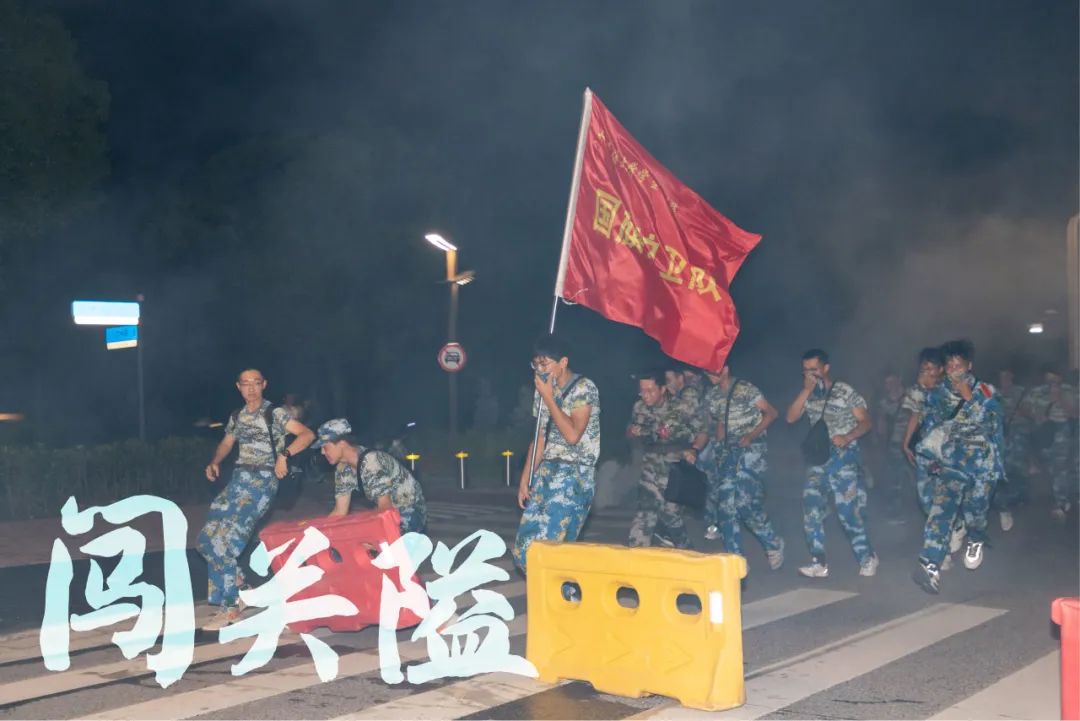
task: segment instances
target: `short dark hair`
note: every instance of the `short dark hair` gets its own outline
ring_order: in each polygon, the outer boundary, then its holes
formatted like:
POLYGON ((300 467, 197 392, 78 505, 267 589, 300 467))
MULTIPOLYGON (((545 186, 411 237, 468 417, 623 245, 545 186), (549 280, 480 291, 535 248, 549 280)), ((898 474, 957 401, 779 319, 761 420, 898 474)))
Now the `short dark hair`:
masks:
POLYGON ((819 348, 814 348, 806 351, 802 356, 802 360, 818 359, 823 365, 829 364, 829 357, 827 352, 819 348))
POLYGON ((975 355, 975 347, 972 341, 965 339, 956 339, 948 341, 942 345, 940 349, 942 354, 946 360, 951 357, 959 357, 968 362, 973 362, 975 355))
POLYGON ((538 337, 533 345, 533 357, 550 358, 553 360, 558 361, 565 357, 569 359, 569 347, 562 338, 553 334, 548 334, 538 337))
POLYGON ((663 388, 666 384, 665 370, 653 368, 640 372, 634 375, 634 379, 638 381, 645 380, 651 380, 658 386, 663 388))
POLYGON ((253 367, 246 367, 238 373, 236 378, 236 382, 239 382, 242 375, 246 372, 254 372, 259 373, 260 378, 265 381, 266 377, 265 376, 260 369, 253 367))
POLYGON ((1050 361, 1042 364, 1041 371, 1043 375, 1051 373, 1064 379, 1064 375, 1060 367, 1057 363, 1050 361))
POLYGON ((919 365, 928 362, 940 367, 945 366, 945 357, 940 347, 925 347, 918 353, 918 361, 919 365))

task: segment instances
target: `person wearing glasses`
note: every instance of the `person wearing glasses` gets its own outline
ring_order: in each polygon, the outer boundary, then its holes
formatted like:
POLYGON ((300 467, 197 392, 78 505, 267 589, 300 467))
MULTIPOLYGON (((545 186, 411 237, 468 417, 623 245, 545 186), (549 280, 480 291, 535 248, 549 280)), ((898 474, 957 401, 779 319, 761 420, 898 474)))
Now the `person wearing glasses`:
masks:
POLYGON ((519 483, 518 502, 523 511, 512 554, 518 568, 525 574, 528 548, 534 540, 575 541, 589 512, 595 491, 595 469, 600 449, 600 409, 598 389, 593 381, 571 370, 569 363, 569 348, 561 338, 549 334, 538 340, 534 348, 532 365, 535 390, 533 416, 539 415, 539 434, 535 446, 530 445, 519 483))
POLYGON ((208 604, 220 606, 220 610, 202 628, 207 631, 218 630, 240 619, 239 592, 239 560, 261 518, 269 509, 277 492, 279 482, 288 472, 288 458, 308 447, 314 439, 314 432, 292 417, 285 408, 275 408, 262 396, 268 383, 258 369, 246 369, 239 374, 236 386, 246 404, 231 416, 222 439, 204 473, 212 483, 219 479, 221 463, 239 441, 238 457, 228 484, 211 503, 205 524, 198 537, 198 551, 208 564, 208 604), (294 435, 293 441, 286 446, 286 434, 294 435))

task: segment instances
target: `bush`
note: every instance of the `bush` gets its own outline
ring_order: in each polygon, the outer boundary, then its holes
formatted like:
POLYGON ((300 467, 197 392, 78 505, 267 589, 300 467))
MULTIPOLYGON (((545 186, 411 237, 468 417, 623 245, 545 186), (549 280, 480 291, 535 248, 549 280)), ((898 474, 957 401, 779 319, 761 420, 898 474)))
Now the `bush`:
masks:
POLYGON ((93 446, 80 446, 56 449, 43 446, 0 446, 0 498, 4 499, 0 520, 11 520, 57 516, 68 497, 75 496, 81 509, 91 505, 105 505, 138 494, 158 495, 180 503, 209 501, 214 490, 201 474, 216 445, 216 441, 190 438, 167 438, 151 443, 131 441, 93 446))

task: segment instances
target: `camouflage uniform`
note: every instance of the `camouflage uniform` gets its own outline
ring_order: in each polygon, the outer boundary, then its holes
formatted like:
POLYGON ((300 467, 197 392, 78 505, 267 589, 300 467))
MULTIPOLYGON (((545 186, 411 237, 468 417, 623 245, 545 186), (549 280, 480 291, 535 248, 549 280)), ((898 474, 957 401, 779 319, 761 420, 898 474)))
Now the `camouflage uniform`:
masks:
POLYGON ((1027 495, 1027 478, 1030 459, 1029 436, 1032 429, 1032 423, 1026 412, 1030 405, 1030 391, 1021 386, 1013 384, 1008 391, 997 390, 1001 402, 1004 425, 1004 453, 1003 462, 1005 473, 1001 483, 997 487, 994 500, 996 506, 1003 510, 1009 510, 1025 500, 1027 495))
POLYGON ((906 393, 894 400, 884 395, 879 401, 879 413, 886 425, 887 434, 885 438, 885 471, 892 490, 899 494, 903 489, 910 486, 912 477, 911 469, 903 450, 904 437, 908 421, 912 413, 911 404, 905 405, 906 393))
POLYGON ((384 451, 367 449, 362 446, 356 446, 361 462, 360 471, 344 461, 337 464, 335 471, 335 497, 350 494, 362 486, 364 495, 371 501, 376 501, 382 496, 389 496, 392 505, 399 512, 401 533, 415 532, 424 533, 426 529, 427 511, 421 486, 409 470, 396 459, 384 451))
POLYGON ((247 545, 258 522, 270 507, 278 488, 278 480, 274 472, 275 457, 285 449, 286 424, 291 418, 284 408, 275 408, 272 413, 274 448, 265 421, 265 412, 272 404, 265 399, 260 408, 253 413, 243 409, 229 420, 224 433, 234 437, 239 445, 238 457, 229 482, 216 496, 209 509, 206 522, 199 535, 197 543, 198 551, 208 564, 208 603, 225 607, 238 606, 239 559, 247 545))
MULTIPOLYGON (((938 408, 929 408, 926 403, 928 390, 917 383, 907 389, 901 403, 902 407, 910 413, 919 414, 920 420, 913 437, 923 436, 944 421, 938 408)), ((940 477, 940 464, 922 455, 915 454, 915 481, 918 503, 923 514, 927 515, 932 507, 936 484, 940 477)))
POLYGON ((567 542, 576 540, 588 515, 595 491, 595 467, 600 451, 600 409, 598 389, 589 378, 581 377, 576 383, 573 377, 563 389, 556 391, 556 404, 567 416, 583 405, 591 406, 590 416, 583 434, 576 444, 569 443, 554 422, 538 394, 534 395, 534 410, 540 408, 540 428, 546 428, 542 458, 533 476, 528 500, 522 516, 512 553, 516 565, 525 573, 528 548, 534 540, 567 542))
POLYGON ((642 428, 642 435, 638 436, 645 446, 642 461, 642 475, 638 490, 638 508, 629 533, 629 546, 649 546, 658 525, 677 548, 689 548, 690 543, 679 506, 663 499, 667 487, 670 464, 682 460, 682 451, 690 447, 695 436, 705 431, 703 419, 698 406, 698 396, 689 388, 685 388, 678 397, 664 396, 656 406, 649 406, 640 398, 634 405, 630 425, 642 428))
POLYGON ((952 389, 952 382, 948 378, 927 394, 926 405, 947 418, 945 440, 941 447, 941 475, 926 522, 921 560, 939 567, 948 553, 950 538, 955 520, 962 512, 969 542, 986 542, 988 509, 994 489, 1003 472, 1001 451, 1003 446, 1001 401, 992 385, 978 382, 970 373, 966 378, 972 390, 972 400, 965 402, 952 389))
MULTIPOLYGON (((861 455, 857 440, 842 448, 830 446, 830 456, 824 465, 808 467, 803 497, 804 509, 804 531, 811 556, 819 563, 825 564, 824 521, 828 514, 828 498, 832 496, 839 520, 847 536, 856 559, 862 565, 875 556, 866 531, 864 515, 868 496, 858 473, 861 455)), ((821 387, 815 388, 806 402, 804 412, 812 423, 823 417, 830 437, 848 433, 856 428, 858 422, 853 413, 854 408, 866 408, 866 402, 849 384, 835 381, 830 393, 821 387)))
MULTIPOLYGON (((1049 385, 1040 385, 1031 389, 1028 403, 1032 413, 1036 418, 1044 419, 1057 425, 1051 444, 1039 452, 1041 462, 1051 481, 1051 486, 1056 508, 1068 509, 1073 496, 1077 494, 1077 468, 1070 461, 1070 451, 1072 444, 1069 419, 1065 409, 1060 404, 1053 402, 1049 385)), ((1071 385, 1061 384, 1062 397, 1075 399, 1076 392, 1071 385)))
POLYGON ((732 378, 727 391, 717 384, 707 390, 702 407, 706 432, 710 433, 726 420, 724 440, 712 437, 698 459, 698 467, 707 473, 709 487, 705 515, 707 525, 716 526, 725 551, 745 556, 741 543, 741 522, 745 523, 766 550, 779 551, 784 545, 775 532, 764 509, 764 488, 760 478, 766 469, 766 433, 762 434, 746 447, 739 447, 740 439, 755 428, 762 420, 763 413, 757 403, 765 398, 756 386, 748 382, 732 378))

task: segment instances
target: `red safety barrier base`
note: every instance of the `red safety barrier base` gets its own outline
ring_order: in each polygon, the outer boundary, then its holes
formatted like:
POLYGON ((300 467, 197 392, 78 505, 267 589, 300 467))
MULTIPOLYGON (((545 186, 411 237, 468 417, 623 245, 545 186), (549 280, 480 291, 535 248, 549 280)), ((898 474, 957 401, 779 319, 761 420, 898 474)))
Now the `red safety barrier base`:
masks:
POLYGON ((1080 720, 1080 598, 1057 598, 1052 602, 1051 613, 1052 620, 1061 627, 1061 719, 1080 720))
MULTIPOLYGON (((330 540, 329 548, 314 555, 305 563, 323 568, 324 574, 320 580, 290 597, 289 602, 330 594, 340 595, 350 601, 359 609, 357 614, 290 623, 288 627, 293 632, 307 632, 325 626, 336 632, 359 630, 379 623, 380 601, 384 576, 389 578, 399 591, 398 570, 383 571, 372 564, 382 541, 391 544, 400 537, 400 517, 396 508, 385 511, 365 511, 338 517, 319 517, 311 520, 273 523, 264 528, 259 535, 268 551, 295 539, 293 547, 272 560, 271 567, 275 573, 279 572, 308 527, 314 527, 330 540)), ((397 629, 416 626, 422 620, 404 607, 399 614, 397 629)), ((414 574, 413 581, 420 583, 414 574)))

